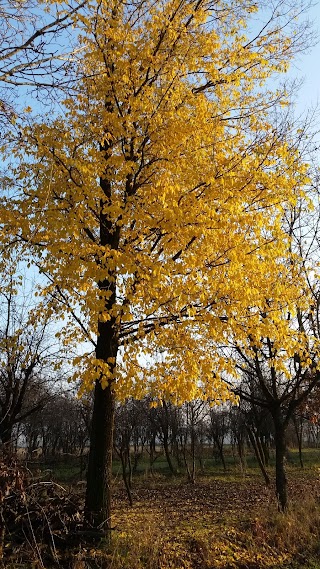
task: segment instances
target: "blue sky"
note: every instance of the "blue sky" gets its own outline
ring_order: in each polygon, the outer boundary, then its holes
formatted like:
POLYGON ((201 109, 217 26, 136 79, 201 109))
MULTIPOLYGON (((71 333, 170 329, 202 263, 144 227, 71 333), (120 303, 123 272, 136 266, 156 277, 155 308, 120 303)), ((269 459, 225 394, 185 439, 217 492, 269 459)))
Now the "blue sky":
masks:
POLYGON ((289 73, 290 77, 295 77, 298 79, 303 79, 304 81, 297 97, 297 108, 298 114, 304 112, 311 107, 315 107, 318 103, 320 107, 320 2, 308 10, 308 18, 312 24, 314 29, 318 36, 317 40, 317 44, 310 48, 306 54, 302 54, 296 58, 289 73))

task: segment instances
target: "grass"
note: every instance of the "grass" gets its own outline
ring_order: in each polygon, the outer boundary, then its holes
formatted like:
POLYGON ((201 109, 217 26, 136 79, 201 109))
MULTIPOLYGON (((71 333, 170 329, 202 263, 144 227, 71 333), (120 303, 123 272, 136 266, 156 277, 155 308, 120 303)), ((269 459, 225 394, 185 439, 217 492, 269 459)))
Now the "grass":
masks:
MULTIPOLYGON (((317 500, 310 496, 307 502, 299 503, 284 516, 279 514, 274 503, 270 504, 266 493, 260 498, 257 486, 245 483, 237 489, 243 500, 256 493, 255 507, 245 511, 240 509, 241 501, 233 504, 225 499, 236 490, 233 484, 227 482, 218 489, 225 492, 225 496, 214 493, 218 508, 224 505, 224 515, 217 515, 217 511, 210 511, 201 498, 210 497, 210 488, 214 481, 208 481, 192 496, 193 490, 180 488, 178 492, 173 494, 166 508, 162 508, 154 493, 152 501, 148 495, 143 500, 143 492, 137 492, 137 502, 131 510, 121 507, 116 510, 114 518, 116 529, 113 536, 111 549, 107 552, 101 548, 95 549, 94 554, 86 551, 82 553, 83 569, 91 568, 136 569, 270 569, 319 569, 318 553, 320 532, 320 508, 317 500)), ((159 496, 173 490, 166 480, 159 484, 159 496)))
MULTIPOLYGON (((157 460, 151 474, 147 459, 141 460, 133 485, 133 508, 128 506, 121 478, 121 471, 116 461, 114 470, 115 476, 111 547, 102 541, 98 543, 81 542, 59 550, 58 534, 52 537, 56 542, 55 561, 48 545, 38 542, 43 561, 43 567, 33 545, 13 546, 9 556, 4 555, 2 569, 155 569, 320 569, 320 452, 316 449, 304 450, 304 469, 300 469, 298 451, 291 450, 287 464, 291 505, 286 515, 278 513, 273 488, 267 489, 252 457, 248 456, 245 474, 234 461, 231 451, 226 449, 227 473, 217 461, 207 459, 205 475, 198 475, 195 485, 188 484, 184 475, 172 477, 163 458, 157 460)), ((75 489, 75 482, 79 477, 79 465, 76 460, 68 463, 61 462, 57 464, 42 464, 42 469, 51 468, 55 481, 75 489)), ((273 457, 271 456, 270 475, 273 471, 273 457)))
MULTIPOLYGON (((242 473, 239 462, 233 455, 231 446, 226 445, 225 454, 225 459, 227 470, 223 470, 221 462, 211 456, 211 451, 203 461, 204 471, 202 475, 199 463, 197 463, 197 476, 216 477, 226 479, 245 475, 249 477, 260 473, 255 457, 252 453, 247 452, 245 469, 242 473)), ((66 459, 58 456, 54 458, 41 458, 26 465, 34 471, 49 471, 56 482, 64 483, 72 483, 85 478, 85 462, 81 465, 79 457, 69 457, 66 459)), ((139 477, 148 478, 156 477, 159 475, 174 479, 185 478, 185 472, 183 466, 179 469, 175 463, 179 475, 173 478, 164 455, 158 456, 151 470, 148 456, 144 455, 139 461, 134 477, 137 481, 139 477)), ((320 449, 303 449, 303 460, 306 472, 320 467, 320 449)), ((287 456, 287 469, 289 473, 293 470, 300 470, 299 454, 297 449, 290 449, 287 456)), ((120 462, 115 455, 113 463, 113 473, 116 478, 121 478, 122 474, 122 470, 120 462)), ((272 475, 275 463, 274 451, 271 451, 270 458, 269 470, 272 475)))
MULTIPOLYGON (((317 569, 319 565, 320 521, 319 484, 315 468, 302 475, 298 469, 292 471, 294 475, 291 485, 291 494, 295 502, 286 515, 278 513, 272 490, 265 489, 256 474, 244 479, 237 475, 220 480, 210 477, 200 478, 197 485, 175 482, 161 476, 148 485, 140 479, 136 483, 134 508, 128 509, 119 498, 115 503, 114 525, 116 529, 113 536, 111 552, 96 551, 95 567, 103 568, 107 558, 110 564, 105 566, 117 569, 260 569, 317 569)), ((84 558, 84 568, 93 567, 91 558, 84 558)))

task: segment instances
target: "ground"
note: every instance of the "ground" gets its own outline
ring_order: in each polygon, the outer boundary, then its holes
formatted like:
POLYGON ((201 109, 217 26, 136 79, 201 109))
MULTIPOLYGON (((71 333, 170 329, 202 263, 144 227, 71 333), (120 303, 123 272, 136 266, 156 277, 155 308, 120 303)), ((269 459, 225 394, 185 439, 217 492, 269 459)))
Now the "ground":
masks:
POLYGON ((74 539, 73 531, 81 519, 81 509, 83 505, 83 484, 67 483, 67 467, 58 471, 60 478, 52 483, 39 477, 32 481, 25 479, 17 485, 15 478, 6 503, 11 507, 4 510, 6 517, 10 514, 3 545, 2 569, 237 569, 320 569, 320 492, 319 451, 311 451, 305 455, 306 468, 302 470, 294 459, 288 466, 291 506, 285 515, 278 513, 273 486, 266 488, 257 468, 252 466, 244 473, 235 465, 229 464, 226 474, 219 467, 198 478, 195 484, 188 483, 184 475, 172 477, 162 468, 152 474, 141 467, 133 482, 133 507, 129 506, 119 473, 116 468, 113 502, 112 535, 111 545, 104 540, 74 539), (22 488, 27 488, 27 492, 22 492, 19 505, 17 501, 22 488))
POLYGON ((121 557, 127 550, 128 562, 122 561, 122 567, 144 567, 140 558, 153 558, 153 563, 145 567, 184 569, 238 568, 242 569, 300 567, 304 566, 316 569, 317 548, 320 526, 318 498, 320 494, 320 485, 317 471, 300 474, 295 472, 290 485, 290 493, 297 506, 291 507, 286 517, 278 512, 273 488, 266 489, 258 474, 251 474, 246 477, 240 475, 226 476, 217 479, 203 478, 195 485, 179 481, 174 484, 161 481, 141 485, 135 492, 135 501, 132 508, 128 508, 119 495, 115 501, 114 524, 115 528, 114 549, 121 557))

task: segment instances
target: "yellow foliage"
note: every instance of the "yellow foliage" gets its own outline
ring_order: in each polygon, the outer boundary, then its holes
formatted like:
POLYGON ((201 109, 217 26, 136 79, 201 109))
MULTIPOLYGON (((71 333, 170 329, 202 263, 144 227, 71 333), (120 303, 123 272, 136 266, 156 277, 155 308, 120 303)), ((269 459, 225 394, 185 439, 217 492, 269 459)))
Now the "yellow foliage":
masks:
MULTIPOLYGON (((250 43, 244 32, 255 6, 240 1, 238 11, 226 0, 213 3, 171 0, 139 3, 91 0, 83 11, 74 13, 74 27, 81 31, 76 95, 66 98, 61 116, 25 128, 13 155, 19 164, 12 169, 21 191, 1 203, 1 238, 6 243, 10 234, 22 238, 22 255, 33 255, 43 274, 50 278, 42 293, 60 299, 55 306, 56 313, 65 319, 64 340, 66 345, 88 340, 97 347, 95 355, 85 354, 79 363, 83 390, 91 388, 98 376, 104 386, 112 381, 119 397, 141 396, 147 389, 180 401, 200 397, 221 401, 230 396, 221 374, 235 375, 233 363, 219 354, 218 347, 235 334, 241 341, 251 335, 257 340, 258 315, 270 297, 279 314, 295 305, 301 294, 299 278, 294 277, 288 260, 289 240, 280 226, 284 210, 295 204, 308 180, 306 165, 302 163, 290 140, 274 128, 267 111, 275 95, 262 87, 272 73, 286 70, 291 54, 291 38, 285 36, 285 27, 274 25, 250 43)), ((266 321, 264 333, 273 334, 276 342, 292 341, 284 319, 279 318, 277 327, 266 321)), ((276 94, 282 105, 287 99, 276 94)))

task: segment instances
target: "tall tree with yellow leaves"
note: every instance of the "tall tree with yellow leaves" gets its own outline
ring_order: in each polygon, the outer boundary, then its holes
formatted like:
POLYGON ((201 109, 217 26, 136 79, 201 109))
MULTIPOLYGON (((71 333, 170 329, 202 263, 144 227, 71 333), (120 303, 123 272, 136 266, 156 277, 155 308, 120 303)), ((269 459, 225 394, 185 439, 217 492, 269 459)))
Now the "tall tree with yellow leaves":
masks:
POLYGON ((234 368, 216 349, 233 330, 234 323, 248 314, 248 306, 263 307, 268 297, 280 294, 283 303, 295 303, 300 284, 292 278, 281 288, 287 274, 288 238, 280 228, 284 207, 295 202, 306 180, 306 167, 280 127, 276 128, 268 118, 268 108, 287 101, 284 91, 270 91, 264 84, 273 73, 284 72, 301 41, 300 32, 291 35, 289 22, 294 22, 294 11, 282 1, 261 31, 257 31, 258 4, 245 0, 159 0, 93 0, 74 16, 74 25, 79 31, 79 80, 74 98, 65 100, 60 118, 48 118, 23 130, 14 150, 15 160, 13 190, 2 201, 2 240, 21 245, 20 255, 30 259, 48 279, 41 293, 52 298, 51 311, 64 318, 63 337, 65 344, 85 342, 92 347, 73 361, 82 377, 82 390, 95 389, 85 515, 92 526, 109 529, 111 521, 111 472, 115 398, 139 397, 146 392, 179 402, 201 397, 224 401, 230 394, 220 374, 234 368), (245 35, 246 22, 253 23, 254 34, 245 35))

